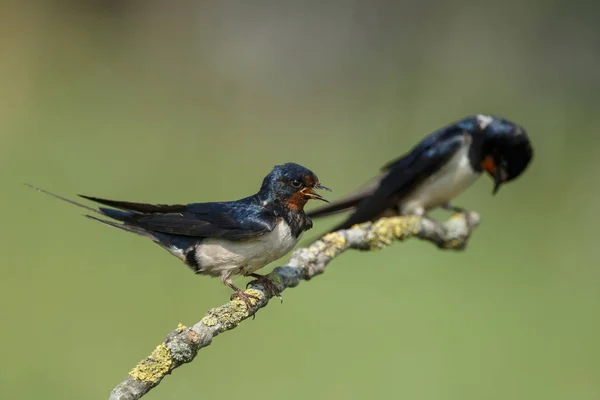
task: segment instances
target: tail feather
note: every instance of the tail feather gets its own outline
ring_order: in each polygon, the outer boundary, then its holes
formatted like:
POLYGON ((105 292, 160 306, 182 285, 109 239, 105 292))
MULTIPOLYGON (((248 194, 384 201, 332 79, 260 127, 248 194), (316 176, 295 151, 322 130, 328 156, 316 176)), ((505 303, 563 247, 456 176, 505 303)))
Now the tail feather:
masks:
POLYGON ((133 212, 125 211, 102 207, 100 207, 99 210, 100 214, 119 221, 122 222, 130 222, 135 215, 140 215, 133 212))
POLYGON ((152 213, 182 212, 186 210, 187 205, 170 205, 156 204, 158 205, 151 204, 130 202, 105 199, 89 196, 79 194, 77 195, 88 200, 93 201, 106 206, 117 208, 123 210, 147 214, 152 213))
POLYGON ((160 242, 160 239, 156 236, 152 234, 152 232, 145 230, 134 225, 119 223, 99 218, 89 215, 84 216, 88 218, 102 223, 122 230, 128 232, 137 234, 141 236, 146 237, 158 243, 160 242))
POLYGON ((61 196, 50 192, 38 187, 36 187, 30 184, 26 183, 25 185, 33 189, 41 192, 51 196, 69 203, 74 205, 85 209, 92 212, 104 215, 100 210, 96 209, 75 201, 61 196))
POLYGON ((83 215, 88 218, 109 226, 128 232, 136 234, 149 239, 156 243, 173 255, 179 258, 185 262, 187 254, 193 247, 196 238, 188 237, 182 237, 147 230, 135 225, 132 217, 141 214, 134 212, 101 207, 98 209, 93 208, 26 183, 26 185, 36 190, 84 209, 91 212, 116 220, 116 221, 108 220, 87 214, 83 215))
POLYGON ((187 256, 190 251, 193 251, 195 239, 188 237, 182 237, 146 230, 137 226, 125 223, 120 223, 95 217, 90 215, 85 215, 85 217, 124 231, 136 234, 149 239, 171 254, 185 262, 187 265, 187 256))
MULTIPOLYGON (((135 213, 106 208, 102 207, 98 209, 94 208, 62 196, 53 193, 41 188, 36 187, 30 184, 25 184, 28 186, 36 190, 58 199, 79 207, 91 212, 117 220, 121 222, 126 222, 131 217, 135 215, 135 213)), ((124 230, 141 234, 142 230, 140 228, 132 227, 128 225, 122 225, 111 221, 107 221, 90 215, 84 215, 87 217, 124 230)), ((147 234, 143 234, 143 236, 148 236, 147 234)))

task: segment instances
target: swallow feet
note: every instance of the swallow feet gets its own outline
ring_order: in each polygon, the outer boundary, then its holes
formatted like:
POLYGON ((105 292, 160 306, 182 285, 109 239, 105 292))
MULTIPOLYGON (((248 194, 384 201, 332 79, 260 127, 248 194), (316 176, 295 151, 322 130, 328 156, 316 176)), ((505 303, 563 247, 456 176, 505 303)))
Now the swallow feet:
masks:
POLYGON ((253 315, 253 320, 255 317, 255 312, 257 311, 252 304, 251 298, 257 300, 255 301, 261 300, 256 296, 246 293, 232 283, 231 277, 223 277, 223 283, 230 288, 235 292, 230 296, 230 300, 238 299, 244 302, 247 308, 248 315, 253 315))
POLYGON ((257 310, 254 309, 251 299, 254 299, 258 301, 259 299, 258 297, 253 295, 247 294, 245 292, 238 288, 234 288, 235 292, 235 293, 231 295, 230 300, 239 299, 244 302, 247 308, 248 312, 249 315, 253 315, 253 319, 255 318, 255 314, 257 310))
POLYGON ((468 228, 468 233, 469 237, 472 234, 473 230, 476 225, 477 224, 470 220, 470 211, 464 208, 460 207, 454 206, 449 202, 448 202, 442 206, 445 209, 459 214, 463 214, 465 219, 466 219, 468 228))
MULTIPOLYGON (((283 302, 283 298, 280 291, 276 285, 268 278, 266 276, 254 273, 250 273, 245 276, 250 276, 256 278, 256 282, 257 281, 264 286, 265 290, 267 290, 272 297, 278 297, 282 303, 283 302)), ((247 288, 251 282, 246 285, 246 289, 247 288)))

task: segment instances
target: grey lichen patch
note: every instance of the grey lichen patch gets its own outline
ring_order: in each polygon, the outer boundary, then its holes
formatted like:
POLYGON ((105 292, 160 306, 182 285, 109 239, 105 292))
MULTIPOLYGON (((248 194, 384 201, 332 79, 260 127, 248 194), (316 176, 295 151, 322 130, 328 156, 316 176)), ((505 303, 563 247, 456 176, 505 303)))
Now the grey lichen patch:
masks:
POLYGON ((157 382, 167 374, 173 362, 170 351, 164 342, 155 348, 155 349, 147 359, 143 360, 135 367, 130 371, 129 375, 135 379, 145 383, 152 384, 157 382))
POLYGON ((473 228, 479 223, 479 216, 475 213, 468 213, 470 214, 458 213, 452 216, 444 226, 445 230, 445 241, 439 246, 445 249, 460 250, 464 249, 467 241, 473 228))
POLYGON ((403 240, 408 238, 417 234, 419 230, 419 225, 420 217, 416 216, 399 216, 401 217, 383 218, 374 223, 371 228, 370 233, 367 238, 369 242, 371 250, 377 250, 390 244, 394 240, 403 240))
POLYGON ((168 346, 173 360, 174 360, 180 363, 184 363, 192 361, 198 350, 198 346, 193 345, 194 341, 189 343, 185 341, 179 340, 175 340, 170 342, 168 346))
POLYGON ((316 254, 320 252, 320 249, 319 248, 315 246, 312 246, 307 249, 310 253, 316 254))
POLYGON ((317 241, 307 248, 308 252, 314 255, 318 254, 324 251, 326 247, 326 243, 324 241, 324 237, 317 241))

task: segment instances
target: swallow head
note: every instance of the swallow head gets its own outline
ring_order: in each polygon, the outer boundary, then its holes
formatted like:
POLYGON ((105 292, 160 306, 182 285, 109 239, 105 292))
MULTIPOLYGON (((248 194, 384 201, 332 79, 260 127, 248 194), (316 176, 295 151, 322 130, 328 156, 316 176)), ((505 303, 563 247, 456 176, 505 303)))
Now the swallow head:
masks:
POLYGON ((480 166, 484 170, 491 176, 494 181, 493 195, 497 193, 501 185, 518 177, 525 171, 533 156, 533 150, 530 141, 524 128, 511 121, 502 118, 483 115, 477 115, 474 119, 474 126, 481 136, 481 159, 480 166))
POLYGON ((315 189, 331 190, 320 184, 318 177, 310 170, 296 163, 287 163, 275 166, 271 172, 265 178, 261 190, 267 198, 285 205, 289 210, 302 210, 308 200, 314 199, 328 202, 325 198, 315 192, 315 189))

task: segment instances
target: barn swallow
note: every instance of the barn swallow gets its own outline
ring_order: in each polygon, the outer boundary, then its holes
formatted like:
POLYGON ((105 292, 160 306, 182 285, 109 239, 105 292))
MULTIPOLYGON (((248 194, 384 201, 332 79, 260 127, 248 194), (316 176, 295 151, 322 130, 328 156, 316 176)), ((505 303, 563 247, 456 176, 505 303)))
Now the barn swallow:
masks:
POLYGON ((110 200, 82 195, 78 196, 109 207, 94 208, 29 185, 33 188, 112 220, 105 219, 90 215, 85 216, 103 223, 150 239, 173 255, 179 258, 196 273, 220 278, 229 287, 235 291, 231 298, 239 298, 247 304, 250 313, 254 312, 248 296, 231 282, 233 274, 256 277, 269 290, 279 295, 274 285, 265 276, 254 273, 260 268, 282 257, 294 247, 305 231, 312 228, 312 220, 304 213, 304 207, 309 199, 328 201, 313 189, 329 189, 321 185, 317 176, 307 168, 292 162, 275 166, 263 180, 260 190, 254 195, 235 201, 167 205, 138 203, 110 200))
POLYGON ((478 115, 468 117, 432 133, 406 154, 384 166, 380 174, 343 198, 321 208, 308 212, 308 216, 312 218, 325 216, 349 210, 354 210, 349 218, 332 230, 346 229, 358 223, 375 220, 384 216, 403 215, 409 214, 424 215, 433 208, 440 207, 461 212, 463 209, 451 205, 451 200, 473 184, 484 170, 491 176, 494 182, 493 194, 497 193, 501 185, 514 179, 521 175, 532 159, 533 150, 525 130, 520 126, 503 118, 485 115, 478 115))

